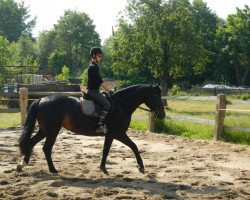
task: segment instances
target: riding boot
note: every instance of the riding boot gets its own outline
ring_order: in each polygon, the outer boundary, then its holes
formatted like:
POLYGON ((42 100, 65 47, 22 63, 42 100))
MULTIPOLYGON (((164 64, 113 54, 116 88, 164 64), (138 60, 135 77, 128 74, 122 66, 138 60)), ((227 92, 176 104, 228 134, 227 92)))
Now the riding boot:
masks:
POLYGON ((104 121, 105 123, 105 119, 108 113, 107 111, 103 110, 101 114, 100 115, 99 120, 97 126, 96 132, 98 133, 102 133, 100 132, 105 133, 106 133, 106 127, 104 121))

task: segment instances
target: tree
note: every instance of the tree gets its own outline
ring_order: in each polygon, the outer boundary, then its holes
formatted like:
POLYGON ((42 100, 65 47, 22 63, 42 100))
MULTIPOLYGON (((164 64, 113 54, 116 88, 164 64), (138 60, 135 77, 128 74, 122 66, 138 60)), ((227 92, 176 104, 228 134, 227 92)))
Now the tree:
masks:
POLYGON ((72 67, 72 72, 77 72, 82 65, 89 61, 89 51, 91 47, 96 46, 100 46, 100 39, 99 34, 95 31, 95 27, 93 24, 93 22, 86 13, 68 10, 67 10, 55 26, 55 31, 57 36, 56 39, 56 50, 65 52, 70 60, 68 60, 69 64, 68 66, 72 67))
POLYGON ((230 70, 233 69, 237 85, 244 86, 248 75, 250 70, 250 10, 248 6, 244 6, 246 8, 242 9, 237 8, 237 13, 235 14, 229 15, 225 23, 225 26, 220 28, 218 31, 218 39, 221 43, 221 52, 220 57, 222 53, 229 58, 229 65, 226 70, 230 70))
POLYGON ((35 44, 35 41, 29 36, 21 36, 16 44, 17 49, 18 57, 16 60, 16 65, 27 66, 37 66, 38 64, 38 55, 37 48, 35 44))
POLYGON ((0 67, 7 65, 11 64, 10 63, 10 60, 12 60, 12 52, 10 46, 10 42, 5 38, 1 36, 0 37, 0 56, 1 54, 0 59, 0 67))
POLYGON ((123 32, 117 41, 119 48, 114 55, 117 59, 113 65, 114 68, 125 65, 128 72, 136 72, 142 70, 147 73, 149 72, 154 78, 162 81, 164 94, 166 94, 167 89, 168 79, 177 79, 184 76, 184 72, 189 70, 185 69, 191 66, 195 73, 202 73, 204 69, 203 67, 206 62, 207 56, 206 51, 200 43, 202 36, 195 31, 194 18, 190 9, 190 4, 188 0, 172 0, 167 2, 159 0, 130 0, 129 5, 127 10, 130 21, 125 27, 123 32), (125 30, 130 34, 125 34, 125 30))
POLYGON ((19 4, 17 3, 13 0, 0 0, 0 35, 5 37, 11 42, 13 41, 17 41, 20 36, 25 35, 31 35, 31 32, 36 22, 36 18, 30 19, 30 17, 28 7, 25 7, 24 3, 23 2, 19 4))
POLYGON ((191 6, 191 10, 194 17, 195 32, 199 35, 200 35, 200 44, 203 46, 207 53, 207 62, 205 66, 204 67, 204 73, 198 75, 198 76, 193 73, 189 73, 191 72, 189 71, 186 72, 186 76, 183 77, 184 80, 188 80, 191 84, 195 84, 203 82, 207 80, 215 80, 215 76, 217 75, 216 71, 217 71, 216 61, 216 57, 219 51, 219 49, 217 45, 216 44, 216 32, 221 22, 221 21, 215 13, 208 8, 206 3, 201 0, 194 0, 192 5, 191 6))
POLYGON ((55 48, 55 40, 57 36, 56 37, 56 32, 53 30, 49 31, 44 31, 41 33, 39 35, 37 39, 38 54, 39 60, 41 66, 47 66, 49 63, 49 57, 51 53, 52 53, 55 48))
POLYGON ((61 70, 64 65, 69 64, 68 59, 69 61, 69 59, 66 52, 62 51, 58 51, 56 50, 52 52, 49 57, 48 63, 49 65, 54 67, 56 73, 60 73, 61 70))

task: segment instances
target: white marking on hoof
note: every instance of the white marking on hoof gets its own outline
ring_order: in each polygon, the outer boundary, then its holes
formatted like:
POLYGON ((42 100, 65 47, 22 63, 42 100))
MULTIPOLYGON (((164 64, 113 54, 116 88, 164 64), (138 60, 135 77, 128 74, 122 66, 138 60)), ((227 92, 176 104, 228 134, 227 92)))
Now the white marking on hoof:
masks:
POLYGON ((20 162, 21 163, 17 165, 17 170, 18 172, 22 171, 22 169, 28 164, 23 160, 20 162))

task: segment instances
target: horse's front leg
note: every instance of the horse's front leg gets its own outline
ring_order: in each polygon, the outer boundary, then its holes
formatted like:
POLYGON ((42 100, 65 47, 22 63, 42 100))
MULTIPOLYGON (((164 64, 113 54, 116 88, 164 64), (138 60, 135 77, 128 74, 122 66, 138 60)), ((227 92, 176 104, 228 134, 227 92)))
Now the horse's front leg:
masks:
POLYGON ((126 133, 122 135, 120 135, 122 136, 116 139, 118 140, 132 149, 136 157, 137 163, 139 166, 139 170, 142 174, 143 173, 145 172, 144 168, 143 161, 138 150, 138 148, 134 142, 130 139, 126 133))
POLYGON ((109 174, 108 173, 106 169, 106 162, 109 151, 113 141, 113 138, 112 138, 107 135, 106 134, 103 150, 103 154, 101 163, 100 168, 105 174, 109 174))

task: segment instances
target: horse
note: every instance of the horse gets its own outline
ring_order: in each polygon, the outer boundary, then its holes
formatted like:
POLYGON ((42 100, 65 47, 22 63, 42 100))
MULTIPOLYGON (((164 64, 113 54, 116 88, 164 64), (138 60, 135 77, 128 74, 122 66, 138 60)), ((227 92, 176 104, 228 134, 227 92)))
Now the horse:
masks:
POLYGON ((138 84, 120 90, 111 95, 114 104, 112 112, 108 115, 106 119, 107 133, 96 133, 95 130, 97 123, 99 117, 91 117, 86 115, 82 112, 79 98, 63 95, 57 95, 47 96, 33 102, 30 106, 27 116, 19 141, 19 148, 20 152, 23 156, 21 163, 17 165, 17 171, 21 171, 29 162, 32 150, 36 144, 46 138, 43 148, 42 148, 46 158, 49 170, 52 173, 58 173, 53 163, 51 155, 53 146, 60 131, 61 127, 63 127, 76 134, 91 136, 104 136, 105 138, 100 168, 104 173, 108 173, 106 169, 106 162, 109 151, 113 141, 115 139, 131 148, 135 155, 140 172, 144 173, 144 168, 143 161, 139 153, 138 148, 134 142, 129 137, 126 133, 130 124, 132 114, 143 103, 152 111, 157 118, 162 119, 165 117, 165 113, 163 104, 161 100, 161 90, 159 84, 150 85, 146 84, 138 84), (32 136, 35 128, 36 120, 38 123, 38 130, 36 134, 32 136))

